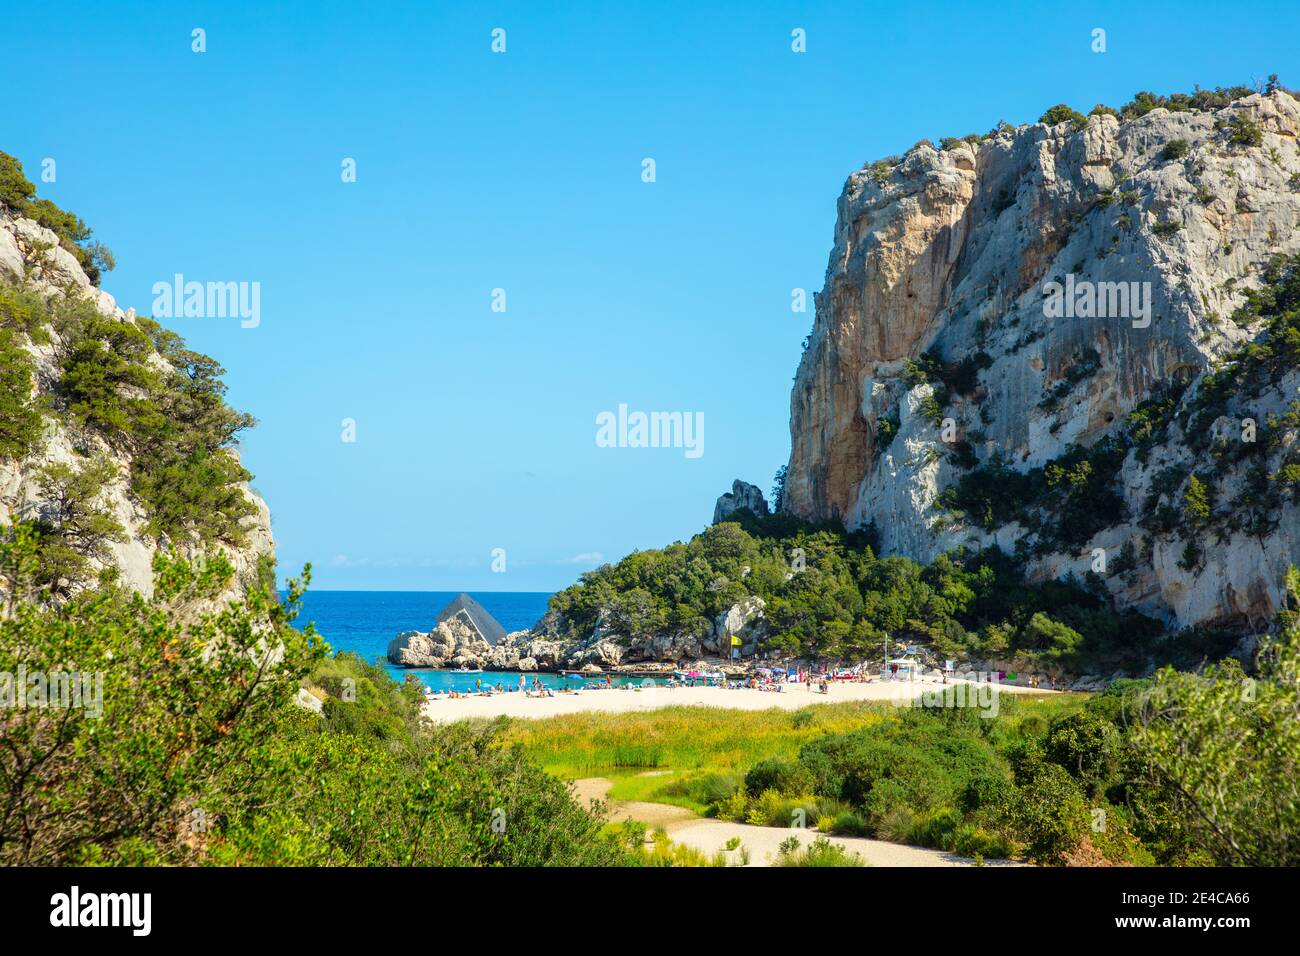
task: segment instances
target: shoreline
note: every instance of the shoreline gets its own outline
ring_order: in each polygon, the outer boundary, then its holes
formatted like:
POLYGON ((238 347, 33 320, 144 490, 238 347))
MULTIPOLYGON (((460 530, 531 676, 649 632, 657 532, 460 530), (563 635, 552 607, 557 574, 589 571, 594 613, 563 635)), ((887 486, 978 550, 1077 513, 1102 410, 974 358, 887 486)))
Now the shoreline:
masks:
POLYGON ((826 694, 808 690, 806 685, 787 684, 781 692, 742 688, 735 689, 715 687, 591 688, 544 697, 531 697, 517 691, 450 698, 427 698, 422 706, 423 714, 436 723, 449 723, 464 719, 506 717, 532 719, 587 712, 645 712, 673 706, 699 706, 738 710, 798 709, 819 704, 851 702, 883 702, 909 707, 926 692, 935 693, 951 687, 972 687, 971 698, 978 692, 982 700, 969 706, 995 707, 999 693, 1047 695, 1064 692, 1009 684, 979 684, 963 680, 950 680, 946 686, 937 680, 905 681, 831 682, 826 694))

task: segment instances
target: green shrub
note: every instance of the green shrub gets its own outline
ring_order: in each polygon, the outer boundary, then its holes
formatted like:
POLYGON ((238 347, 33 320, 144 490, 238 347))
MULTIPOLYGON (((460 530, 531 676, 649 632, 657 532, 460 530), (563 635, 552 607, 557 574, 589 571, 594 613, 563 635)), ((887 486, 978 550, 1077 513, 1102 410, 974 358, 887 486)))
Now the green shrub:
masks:
POLYGON ((810 795, 794 796, 784 795, 774 790, 767 790, 748 801, 745 822, 751 825, 777 827, 807 826, 815 824, 818 816, 816 799, 810 795))
POLYGON ((1069 123, 1076 131, 1086 128, 1088 119, 1080 113, 1065 104, 1058 104, 1049 109, 1040 117, 1038 122, 1051 126, 1063 123, 1069 123))
POLYGON ((987 858, 1008 859, 1015 855, 1015 845, 1003 835, 990 832, 979 826, 963 823, 952 832, 949 849, 961 856, 971 858, 987 858))
POLYGON ((915 845, 943 849, 952 849, 956 832, 963 822, 962 814, 953 808, 935 808, 917 816, 909 833, 907 842, 915 845))
POLYGON ((17 333, 0 326, 0 460, 21 460, 35 450, 40 441, 42 433, 42 419, 39 408, 32 396, 34 382, 35 366, 30 354, 19 345, 17 333))
POLYGON ((1159 155, 1162 160, 1167 161, 1182 159, 1187 155, 1190 149, 1189 143, 1184 139, 1175 139, 1169 141, 1164 147, 1159 155))
POLYGON ((840 845, 831 842, 823 837, 818 837, 804 849, 798 849, 797 840, 793 848, 784 843, 774 864, 781 867, 860 867, 866 865, 859 854, 849 852, 840 845))
POLYGON ((869 836, 871 831, 866 820, 858 813, 851 811, 839 813, 831 819, 830 832, 837 835, 857 837, 869 836))
POLYGON ((747 793, 752 796, 757 796, 767 791, 773 791, 787 796, 807 793, 811 789, 812 777, 806 769, 796 762, 777 758, 770 758, 757 764, 745 775, 744 786, 747 793))
POLYGON ((1262 145, 1263 139, 1262 131, 1255 123, 1245 116, 1239 115, 1233 117, 1226 126, 1228 133, 1227 142, 1232 145, 1247 147, 1257 147, 1262 145))
POLYGON ((1055 764, 1045 763, 1038 766, 1026 783, 1018 787, 1009 801, 1000 809, 1000 820, 1025 843, 1027 852, 1038 862, 1048 864, 1062 862, 1066 854, 1075 849, 1089 831, 1091 823, 1090 809, 1078 784, 1065 769, 1055 764))
POLYGON ((1091 793, 1100 793, 1113 774, 1117 761, 1118 734, 1113 723, 1094 711, 1085 710, 1055 718, 1049 726, 1044 746, 1046 759, 1065 768, 1091 793))
POLYGON ((111 459, 102 456, 75 464, 56 461, 43 466, 37 473, 37 483, 45 506, 39 518, 31 524, 38 537, 39 564, 38 583, 57 597, 65 597, 89 581, 92 562, 105 563, 109 556, 109 544, 126 540, 125 529, 116 519, 105 500, 108 486, 118 478, 118 467, 111 459))

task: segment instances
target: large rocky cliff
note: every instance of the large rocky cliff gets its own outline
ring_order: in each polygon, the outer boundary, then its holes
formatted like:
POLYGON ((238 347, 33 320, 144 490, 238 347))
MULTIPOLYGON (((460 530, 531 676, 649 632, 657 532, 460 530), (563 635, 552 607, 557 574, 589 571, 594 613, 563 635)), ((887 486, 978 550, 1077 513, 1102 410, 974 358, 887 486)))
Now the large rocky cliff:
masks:
MULTIPOLYGON (((107 518, 122 529, 85 554, 92 578, 107 567, 121 584, 149 595, 153 586, 152 561, 161 546, 188 557, 219 549, 231 560, 235 573, 231 593, 240 593, 251 579, 266 573, 274 554, 269 508, 244 480, 231 486, 247 505, 239 509, 239 540, 202 540, 200 535, 162 536, 149 530, 150 514, 130 485, 134 453, 130 442, 117 441, 92 428, 80 427, 66 411, 59 386, 67 344, 56 327, 42 324, 37 335, 18 334, 18 346, 30 359, 31 407, 40 409, 39 436, 23 454, 8 456, 0 449, 0 526, 46 519, 60 507, 43 476, 51 466, 66 466, 74 472, 91 461, 105 462, 113 477, 95 494, 96 519, 107 518)), ((108 321, 138 328, 143 320, 118 308, 112 296, 97 287, 53 231, 0 204, 0 284, 10 291, 38 297, 56 308, 63 303, 88 303, 108 321)), ((141 359, 164 381, 176 371, 161 352, 151 349, 141 359)), ((239 460, 235 450, 223 447, 215 453, 239 460)), ((124 403, 134 396, 124 393, 124 403)))
POLYGON ((1297 415, 1286 416, 1300 384, 1300 368, 1275 369, 1265 382, 1227 394, 1215 369, 1269 335, 1252 292, 1269 283, 1269 265, 1300 251, 1300 102, 1281 89, 1209 109, 1155 109, 1133 119, 1098 113, 1077 124, 1003 126, 983 139, 913 147, 901 160, 873 164, 851 174, 839 199, 834 246, 791 397, 791 451, 781 510, 809 520, 839 519, 851 530, 874 524, 883 551, 927 560, 957 547, 999 546, 1026 556, 1031 579, 1097 572, 1119 603, 1163 618, 1172 625, 1261 626, 1275 615, 1285 566, 1300 559, 1300 511, 1277 477, 1295 453, 1297 415), (1037 470, 1052 494, 1023 502, 1015 521, 1002 506, 973 514, 962 476, 989 477, 983 487, 1018 492, 1014 478, 1037 470), (1058 534, 1049 511, 1062 475, 1077 477, 1093 500, 1072 502, 1084 518, 1058 534), (1078 307, 1061 309, 1052 282, 1080 297, 1078 307), (1118 300, 1119 288, 1088 283, 1137 283, 1127 309, 1118 300), (1083 303, 1088 289, 1101 291, 1100 305, 1083 303))

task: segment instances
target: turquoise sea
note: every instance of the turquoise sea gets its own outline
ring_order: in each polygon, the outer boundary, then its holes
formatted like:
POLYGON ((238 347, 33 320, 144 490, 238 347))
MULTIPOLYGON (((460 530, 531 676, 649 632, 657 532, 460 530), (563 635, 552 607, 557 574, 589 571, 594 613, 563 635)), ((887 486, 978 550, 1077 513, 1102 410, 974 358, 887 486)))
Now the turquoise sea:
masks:
MULTIPOLYGON (((310 591, 304 596, 302 612, 296 622, 300 626, 312 622, 335 651, 350 651, 371 662, 378 660, 399 680, 412 673, 433 689, 473 690, 477 678, 487 685, 500 682, 509 687, 518 687, 518 673, 487 672, 469 675, 440 670, 398 668, 388 664, 385 657, 388 643, 400 632, 411 629, 426 631, 432 627, 438 614, 459 592, 310 591)), ((468 592, 510 632, 531 627, 544 615, 550 592, 468 592)), ((548 686, 573 684, 575 680, 542 673, 539 678, 548 686)))

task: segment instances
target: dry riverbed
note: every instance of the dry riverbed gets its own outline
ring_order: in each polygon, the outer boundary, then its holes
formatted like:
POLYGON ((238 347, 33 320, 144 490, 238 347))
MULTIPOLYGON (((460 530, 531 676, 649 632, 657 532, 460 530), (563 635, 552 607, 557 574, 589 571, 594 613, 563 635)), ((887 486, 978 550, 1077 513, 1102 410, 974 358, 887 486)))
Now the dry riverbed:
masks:
MULTIPOLYGON (((779 844, 793 836, 805 846, 818 836, 817 832, 804 829, 755 826, 701 817, 684 808, 660 803, 637 801, 608 801, 608 794, 614 782, 602 776, 574 780, 575 795, 584 805, 600 799, 607 802, 607 818, 614 822, 630 819, 638 820, 653 829, 662 826, 672 841, 689 846, 710 856, 723 848, 733 838, 737 838, 750 852, 749 866, 762 867, 771 866, 778 855, 779 844)), ((827 839, 862 857, 868 865, 887 867, 913 867, 973 866, 975 862, 945 851, 909 846, 866 838, 831 836, 827 839)), ((984 865, 1019 865, 1005 861, 985 861, 984 865)), ((737 854, 732 853, 731 860, 737 863, 737 854)), ((669 775, 656 770, 655 775, 669 775)))

